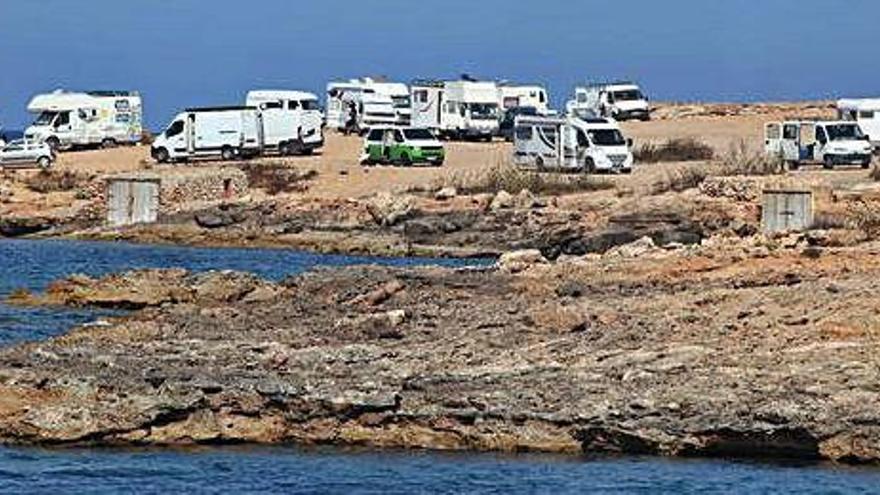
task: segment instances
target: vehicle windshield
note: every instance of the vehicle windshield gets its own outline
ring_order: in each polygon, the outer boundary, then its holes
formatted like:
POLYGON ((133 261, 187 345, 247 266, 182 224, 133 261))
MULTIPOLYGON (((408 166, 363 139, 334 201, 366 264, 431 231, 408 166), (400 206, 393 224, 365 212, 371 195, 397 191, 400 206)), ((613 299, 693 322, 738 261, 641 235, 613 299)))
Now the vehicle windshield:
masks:
POLYGON ((411 101, 410 96, 406 95, 392 97, 393 105, 396 108, 407 108, 411 107, 411 101))
POLYGON ((403 132, 405 136, 408 140, 434 140, 435 136, 427 129, 420 129, 404 129, 403 132))
POLYGON ((850 124, 838 124, 834 125, 827 125, 826 128, 830 141, 837 141, 860 140, 864 139, 864 134, 858 125, 850 124))
POLYGON ((624 90, 622 91, 617 91, 613 92, 613 94, 615 101, 635 101, 642 100, 643 96, 639 90, 624 90))
POLYGON ((34 125, 41 126, 45 126, 50 125, 57 114, 57 112, 45 111, 40 114, 34 122, 34 125))
POLYGON ((497 119, 498 115, 498 104, 492 103, 472 103, 467 106, 470 109, 471 117, 478 119, 497 119))
POLYGON ((593 129, 587 131, 591 142, 598 146, 622 146, 626 144, 626 141, 620 131, 616 129, 593 129))
POLYGON ((308 100, 301 100, 302 110, 312 111, 316 111, 321 109, 317 100, 310 99, 308 100))

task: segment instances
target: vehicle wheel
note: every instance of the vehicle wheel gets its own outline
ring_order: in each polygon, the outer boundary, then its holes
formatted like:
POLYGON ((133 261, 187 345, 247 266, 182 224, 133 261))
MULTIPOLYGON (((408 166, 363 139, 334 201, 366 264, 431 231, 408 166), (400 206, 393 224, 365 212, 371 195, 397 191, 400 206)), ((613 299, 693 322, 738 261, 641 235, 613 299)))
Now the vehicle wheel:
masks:
POLYGON ((40 169, 48 169, 50 168, 52 164, 52 160, 48 157, 47 156, 43 156, 38 159, 37 163, 40 169))
POLYGON ((305 155, 305 147, 301 140, 297 140, 290 143, 291 151, 291 155, 305 155))
POLYGON ((105 149, 117 147, 117 142, 113 139, 111 138, 107 138, 101 141, 101 148, 105 149))
POLYGON ((60 140, 56 137, 52 136, 54 137, 50 137, 45 140, 46 144, 54 151, 58 151, 60 148, 60 140))
POLYGON ((225 161, 230 161, 234 159, 235 157, 235 151, 230 147, 227 146, 222 148, 221 153, 221 159, 225 161))
POLYGON ((794 171, 798 169, 799 167, 799 163, 796 161, 788 161, 787 164, 787 168, 792 171, 794 171))
POLYGON ((537 170, 540 172, 544 172, 545 171, 545 167, 543 158, 539 156, 540 157, 537 157, 535 162, 537 170))
POLYGON ((281 156, 289 156, 291 152, 290 145, 286 142, 281 142, 283 143, 279 143, 278 149, 281 156))
POLYGON ((643 122, 647 122, 651 120, 651 118, 650 114, 647 114, 643 116, 639 119, 643 122))
POLYGON ((868 159, 864 159, 861 163, 861 167, 864 169, 868 169, 871 165, 872 161, 870 158, 866 158, 868 159))
POLYGON ((596 173, 596 169, 595 164, 593 159, 589 157, 585 159, 583 168, 584 172, 585 173, 590 174, 594 174, 596 173))
POLYGON ((835 164, 834 161, 833 157, 830 155, 826 155, 824 159, 824 163, 823 165, 825 169, 829 170, 833 169, 835 164))
POLYGON ((402 153, 400 157, 399 163, 403 166, 407 167, 412 166, 413 163, 411 157, 406 153, 402 153))
POLYGON ((154 153, 155 160, 159 163, 164 163, 168 162, 169 158, 169 152, 164 148, 158 148, 154 153))

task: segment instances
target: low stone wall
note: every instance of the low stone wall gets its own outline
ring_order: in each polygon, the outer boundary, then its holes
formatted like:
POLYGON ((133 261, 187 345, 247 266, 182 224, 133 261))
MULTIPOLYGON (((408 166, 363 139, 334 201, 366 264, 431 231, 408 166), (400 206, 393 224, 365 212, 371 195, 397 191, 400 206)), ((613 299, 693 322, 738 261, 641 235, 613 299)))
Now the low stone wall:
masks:
POLYGON ((700 185, 699 189, 702 194, 715 198, 724 198, 740 202, 755 202, 760 201, 764 190, 772 189, 777 190, 810 190, 819 198, 824 200, 831 197, 832 187, 825 181, 821 179, 808 179, 783 175, 775 176, 714 176, 706 178, 700 185))
POLYGON ((107 213, 110 184, 115 181, 155 181, 159 183, 159 215, 169 214, 243 197, 248 191, 248 177, 242 170, 234 167, 201 167, 199 168, 179 168, 116 174, 105 176, 102 181, 96 181, 97 190, 92 190, 91 195, 95 209, 94 214, 105 217, 107 213))

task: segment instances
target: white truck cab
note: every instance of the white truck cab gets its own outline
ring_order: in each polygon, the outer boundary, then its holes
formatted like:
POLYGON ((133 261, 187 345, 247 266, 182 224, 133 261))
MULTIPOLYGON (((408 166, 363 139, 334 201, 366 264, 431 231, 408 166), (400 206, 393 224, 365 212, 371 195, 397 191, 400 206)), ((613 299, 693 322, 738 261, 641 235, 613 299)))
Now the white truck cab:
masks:
POLYGON ((568 115, 591 113, 600 117, 609 117, 619 121, 635 119, 645 121, 650 120, 650 109, 647 97, 643 93, 639 86, 635 83, 626 81, 608 83, 594 84, 575 88, 575 99, 567 102, 568 115))
POLYGON ((582 119, 575 117, 563 117, 518 116, 515 122, 514 139, 514 160, 517 165, 525 167, 535 167, 540 171, 550 169, 583 171, 588 173, 603 172, 630 173, 634 165, 634 158, 631 151, 632 141, 624 137, 619 126, 614 120, 602 118, 582 119))
POLYGON ((838 115, 841 120, 856 122, 868 138, 876 150, 880 150, 880 98, 870 98, 866 99, 842 99, 837 102, 838 115))
POLYGON ((765 127, 765 151, 769 154, 781 157, 793 170, 806 163, 822 163, 827 170, 839 164, 857 164, 865 168, 869 167, 872 159, 873 147, 857 123, 845 121, 787 121, 767 123, 765 127))

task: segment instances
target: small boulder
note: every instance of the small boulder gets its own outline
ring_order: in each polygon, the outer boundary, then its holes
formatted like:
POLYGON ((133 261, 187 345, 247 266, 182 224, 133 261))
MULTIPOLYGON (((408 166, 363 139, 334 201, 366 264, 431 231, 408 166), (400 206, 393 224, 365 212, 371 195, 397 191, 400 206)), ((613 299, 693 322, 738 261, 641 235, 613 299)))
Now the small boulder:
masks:
POLYGON ((506 191, 500 190, 494 197, 491 202, 490 207, 491 210, 496 211, 501 209, 505 209, 512 208, 515 203, 515 197, 506 191))
POLYGON ((547 264, 547 260, 539 250, 535 249, 529 249, 504 253, 499 259, 496 264, 497 269, 503 272, 510 273, 518 273, 526 270, 533 266, 547 264))
POLYGON ((367 211, 378 225, 387 227, 392 226, 404 220, 411 218, 414 212, 415 199, 409 195, 393 195, 387 192, 381 192, 369 200, 366 206, 367 211))
POLYGON ((454 198, 458 195, 456 187, 444 187, 435 193, 434 198, 441 201, 446 201, 454 198))
POLYGON ((638 257, 646 254, 654 250, 656 246, 653 240, 650 237, 644 236, 633 242, 616 247, 608 251, 605 256, 609 257, 630 258, 638 257))

